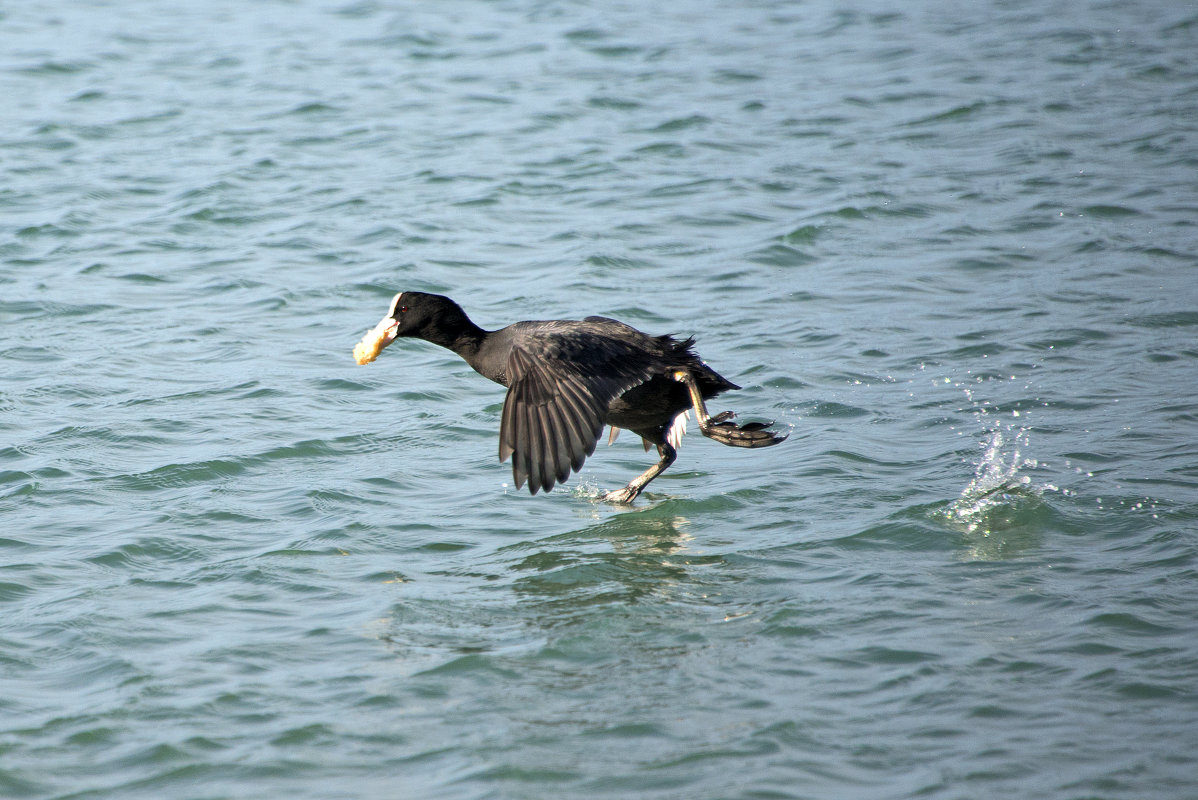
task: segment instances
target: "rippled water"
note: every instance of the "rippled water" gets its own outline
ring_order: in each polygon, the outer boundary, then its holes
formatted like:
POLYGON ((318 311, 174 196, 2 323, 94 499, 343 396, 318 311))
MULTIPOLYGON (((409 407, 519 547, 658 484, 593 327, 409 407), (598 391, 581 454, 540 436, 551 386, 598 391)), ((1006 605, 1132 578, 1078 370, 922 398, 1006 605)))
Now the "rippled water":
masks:
POLYGON ((1198 182, 1198 6, 1179 2, 958 4, 453 2, 93 2, 17 3, 0 12, 0 614, 0 796, 37 798, 593 798, 1177 798, 1198 796, 1198 400, 1198 182), (629 509, 594 500, 651 463, 631 436, 600 450, 564 490, 529 498, 495 459, 501 392, 446 351, 407 341, 358 368, 348 351, 399 288, 448 292, 489 328, 520 319, 609 314, 650 331, 697 335, 705 359, 744 388, 717 405, 791 430, 785 445, 757 452, 726 449, 691 433, 677 464, 629 509))

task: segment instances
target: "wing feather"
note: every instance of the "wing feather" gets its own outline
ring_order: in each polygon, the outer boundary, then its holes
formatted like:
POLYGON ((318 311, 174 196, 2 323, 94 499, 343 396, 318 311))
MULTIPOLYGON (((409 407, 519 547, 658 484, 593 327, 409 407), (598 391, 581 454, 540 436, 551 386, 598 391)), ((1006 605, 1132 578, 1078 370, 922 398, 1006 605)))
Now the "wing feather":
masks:
POLYGON ((561 442, 565 445, 567 452, 566 461, 568 474, 570 469, 577 470, 581 467, 586 456, 593 452, 594 447, 590 445, 591 429, 585 424, 586 410, 578 405, 571 394, 564 392, 558 402, 553 404, 559 420, 558 430, 561 442))
POLYGON ((550 404, 536 409, 536 421, 539 427, 542 444, 541 452, 542 456, 541 475, 545 491, 551 490, 556 482, 566 479, 558 476, 559 471, 557 454, 561 437, 556 435, 554 423, 554 407, 550 404))
POLYGON ((563 482, 569 477, 571 469, 571 445, 574 435, 570 433, 571 425, 562 415, 556 404, 547 404, 542 410, 546 428, 553 436, 552 442, 553 448, 553 473, 558 483, 563 482), (565 436, 559 433, 565 431, 565 436))
POLYGON ((529 490, 534 494, 541 489, 548 491, 554 486, 554 480, 549 468, 549 457, 550 433, 545 429, 543 417, 543 407, 528 405, 523 408, 524 428, 528 440, 527 452, 529 463, 529 490))
POLYGON ((621 393, 653 377, 653 361, 640 349, 615 339, 598 339, 553 332, 527 336, 524 345, 514 343, 507 360, 508 391, 501 416, 499 452, 500 461, 512 457, 513 477, 518 489, 526 483, 533 494, 566 480, 572 470, 579 471, 588 456, 593 453, 604 426, 609 405, 621 393))
POLYGON ((500 427, 499 448, 499 461, 504 461, 511 456, 515 449, 515 442, 512 436, 516 427, 513 418, 517 404, 511 401, 511 395, 509 391, 502 410, 500 427))
POLYGON ((519 418, 521 408, 517 406, 513 415, 516 421, 514 428, 515 433, 514 442, 515 446, 512 465, 513 469, 513 477, 516 487, 520 488, 527 482, 530 472, 530 466, 529 449, 522 430, 523 426, 519 418))
POLYGON ((522 419, 522 440, 524 444, 524 454, 528 465, 529 483, 529 489, 533 494, 545 487, 543 477, 543 453, 545 444, 540 427, 537 420, 538 412, 538 407, 531 404, 525 404, 522 408, 518 419, 522 419))

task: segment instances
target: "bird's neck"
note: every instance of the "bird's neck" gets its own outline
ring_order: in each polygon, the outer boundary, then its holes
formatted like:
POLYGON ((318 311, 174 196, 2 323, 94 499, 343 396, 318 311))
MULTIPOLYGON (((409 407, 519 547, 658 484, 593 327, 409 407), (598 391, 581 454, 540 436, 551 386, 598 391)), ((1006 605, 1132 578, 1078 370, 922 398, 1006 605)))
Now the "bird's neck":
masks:
POLYGON ((456 353, 477 370, 477 361, 480 350, 489 333, 468 319, 464 319, 460 325, 456 326, 451 330, 436 330, 426 334, 421 337, 432 343, 446 348, 456 353))

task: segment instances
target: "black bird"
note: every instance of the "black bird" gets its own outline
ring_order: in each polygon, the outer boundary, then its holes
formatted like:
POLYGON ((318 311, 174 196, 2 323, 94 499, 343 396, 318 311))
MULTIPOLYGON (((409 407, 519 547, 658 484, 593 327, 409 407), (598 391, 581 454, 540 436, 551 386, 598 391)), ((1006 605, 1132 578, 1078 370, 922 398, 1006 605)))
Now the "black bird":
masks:
POLYGON ((669 336, 650 336, 614 319, 591 315, 582 320, 523 321, 489 332, 474 324, 454 301, 444 296, 403 291, 393 298, 388 314, 373 331, 373 352, 359 359, 372 360, 373 355, 399 337, 419 338, 454 351, 478 373, 508 388, 500 422, 499 460, 512 457, 513 478, 518 489, 526 483, 532 495, 565 481, 592 454, 605 424, 612 426, 611 441, 622 427, 642 437, 646 449, 655 444, 661 459, 622 489, 607 493, 603 499, 624 504, 631 501, 675 460, 689 409, 694 409, 701 433, 725 445, 751 448, 773 446, 785 440, 762 423, 733 424, 731 411, 710 417, 703 402, 727 390, 740 388, 703 363, 693 349, 694 337, 679 341, 669 336))

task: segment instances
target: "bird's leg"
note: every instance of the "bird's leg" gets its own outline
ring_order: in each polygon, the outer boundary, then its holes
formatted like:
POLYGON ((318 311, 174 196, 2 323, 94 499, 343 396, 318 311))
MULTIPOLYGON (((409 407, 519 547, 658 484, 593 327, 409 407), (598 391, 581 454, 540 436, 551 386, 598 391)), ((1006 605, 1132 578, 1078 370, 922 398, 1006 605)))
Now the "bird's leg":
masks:
POLYGON ((768 424, 754 422, 741 426, 729 421, 735 414, 730 411, 721 412, 713 417, 708 414, 698 383, 690 372, 683 370, 675 370, 672 377, 687 387, 695 412, 700 430, 703 435, 730 446, 755 448, 775 445, 785 440, 786 436, 779 436, 768 429, 768 424))
POLYGON ((735 414, 730 411, 723 412, 712 418, 708 413, 701 393, 696 380, 692 374, 684 370, 676 370, 673 374, 674 379, 684 384, 688 389, 700 429, 703 434, 710 436, 710 429, 712 425, 732 418, 735 414))
POLYGON ((661 457, 659 461, 633 480, 624 488, 616 491, 609 492, 602 498, 604 501, 624 504, 629 503, 639 495, 646 485, 658 476, 674 462, 677 456, 677 451, 669 443, 661 443, 656 446, 661 457))

